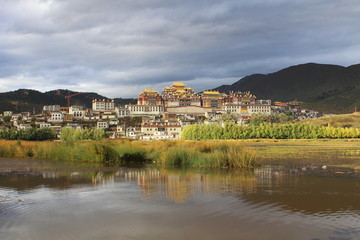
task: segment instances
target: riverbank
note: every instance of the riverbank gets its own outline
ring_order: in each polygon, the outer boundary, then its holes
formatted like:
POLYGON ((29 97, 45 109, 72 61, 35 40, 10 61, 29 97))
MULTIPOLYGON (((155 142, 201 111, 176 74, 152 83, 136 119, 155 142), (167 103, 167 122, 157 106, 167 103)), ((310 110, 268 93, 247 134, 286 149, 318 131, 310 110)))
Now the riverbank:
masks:
POLYGON ((152 142, 121 140, 79 141, 50 142, 12 141, 0 140, 0 157, 64 160, 82 162, 92 162, 123 165, 133 165, 154 164, 161 167, 199 167, 224 168, 251 167, 265 165, 304 166, 341 166, 355 168, 360 168, 360 139, 295 139, 287 140, 265 139, 252 139, 250 140, 224 140, 202 141, 186 141, 182 140, 172 141, 156 141, 152 142))
POLYGON ((256 152, 256 162, 260 165, 274 165, 297 166, 309 166, 313 165, 322 166, 329 166, 348 167, 360 169, 360 139, 299 139, 283 140, 262 139, 258 140, 245 140, 243 141, 247 148, 256 152))
POLYGON ((73 161, 86 162, 100 162, 105 164, 132 165, 136 166, 147 164, 154 164, 161 167, 199 167, 222 168, 230 168, 253 167, 256 165, 255 160, 255 153, 245 147, 243 143, 239 142, 221 141, 206 142, 192 141, 156 141, 152 142, 121 140, 77 141, 63 141, 53 142, 49 141, 41 142, 17 141, 12 141, 0 140, 0 157, 17 158, 25 158, 73 161))

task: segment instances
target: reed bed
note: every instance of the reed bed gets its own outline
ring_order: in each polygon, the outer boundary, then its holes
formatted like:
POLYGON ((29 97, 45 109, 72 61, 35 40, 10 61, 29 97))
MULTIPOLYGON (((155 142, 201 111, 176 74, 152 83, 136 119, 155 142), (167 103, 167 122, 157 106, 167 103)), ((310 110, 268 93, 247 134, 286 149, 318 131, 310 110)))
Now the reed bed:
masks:
POLYGON ((109 164, 115 164, 126 165, 133 164, 137 165, 150 164, 154 164, 164 167, 194 167, 229 168, 251 167, 255 166, 255 156, 254 151, 248 150, 242 143, 236 142, 215 142, 187 141, 182 140, 172 141, 160 141, 146 142, 123 140, 116 140, 110 141, 106 140, 92 141, 29 142, 25 141, 10 141, 0 140, 0 157, 23 158, 46 159, 78 161, 93 162, 101 162, 109 164))

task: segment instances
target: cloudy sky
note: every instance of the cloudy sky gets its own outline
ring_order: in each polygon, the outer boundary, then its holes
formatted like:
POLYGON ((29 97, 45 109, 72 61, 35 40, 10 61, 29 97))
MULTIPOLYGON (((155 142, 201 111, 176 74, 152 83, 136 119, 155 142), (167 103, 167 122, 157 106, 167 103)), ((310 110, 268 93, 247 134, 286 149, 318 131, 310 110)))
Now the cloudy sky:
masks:
POLYGON ((62 88, 77 91, 91 91, 110 97, 135 97, 142 89, 150 87, 160 90, 175 81, 182 81, 198 91, 232 83, 249 74, 273 72, 292 65, 310 62, 336 64, 345 66, 360 63, 360 1, 354 0, 162 0, 0 0, 0 92, 15 90, 19 88, 27 88, 45 91, 62 88))

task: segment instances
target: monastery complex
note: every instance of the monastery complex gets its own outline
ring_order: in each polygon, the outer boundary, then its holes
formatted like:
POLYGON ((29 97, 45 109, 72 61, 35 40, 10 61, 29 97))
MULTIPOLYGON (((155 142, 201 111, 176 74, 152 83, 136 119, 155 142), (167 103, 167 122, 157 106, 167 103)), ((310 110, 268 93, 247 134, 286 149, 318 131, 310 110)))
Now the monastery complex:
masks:
POLYGON ((152 89, 145 89, 140 94, 136 105, 130 105, 126 106, 129 115, 148 115, 165 113, 182 114, 194 114, 196 115, 219 111, 225 113, 234 113, 244 117, 248 117, 259 113, 268 115, 271 114, 271 100, 257 100, 255 96, 249 92, 232 92, 228 95, 217 91, 204 91, 200 93, 195 93, 195 91, 181 82, 174 82, 172 86, 166 87, 163 90, 162 94, 152 89))
MULTIPOLYGON (((294 105, 278 102, 272 104, 270 100, 258 100, 255 95, 249 92, 231 92, 227 94, 209 90, 197 93, 192 88, 187 86, 181 82, 175 82, 170 86, 165 87, 161 93, 149 88, 144 90, 140 93, 136 104, 131 104, 123 106, 116 106, 115 101, 111 99, 92 99, 92 109, 81 106, 73 105, 66 107, 61 107, 58 105, 49 105, 43 106, 42 114, 34 115, 27 113, 14 114, 10 111, 5 111, 3 116, 10 116, 10 121, 9 126, 0 125, 0 127, 13 127, 21 129, 29 128, 33 126, 41 128, 49 127, 54 129, 60 135, 63 127, 81 128, 103 128, 111 138, 125 137, 145 140, 156 139, 175 139, 180 137, 184 126, 191 124, 210 123, 222 123, 230 119, 238 124, 246 124, 251 117, 259 114, 264 115, 269 115, 287 111, 291 111, 296 115, 303 117, 306 112, 299 115, 302 110, 294 105)), ((311 113, 310 117, 314 117, 316 113, 311 113)))

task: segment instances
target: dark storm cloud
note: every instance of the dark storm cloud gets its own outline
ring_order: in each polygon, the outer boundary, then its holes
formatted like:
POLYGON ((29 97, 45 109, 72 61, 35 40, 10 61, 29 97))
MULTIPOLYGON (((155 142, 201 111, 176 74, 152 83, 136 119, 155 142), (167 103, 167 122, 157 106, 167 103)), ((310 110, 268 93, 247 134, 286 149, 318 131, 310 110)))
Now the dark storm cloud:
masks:
POLYGON ((254 73, 265 73, 278 70, 289 65, 310 62, 329 63, 347 65, 358 63, 360 54, 360 29, 357 25, 360 21, 360 3, 356 0, 311 0, 295 1, 275 0, 221 1, 209 0, 205 1, 131 0, 60 0, 5 0, 0 11, 0 75, 1 91, 13 90, 19 88, 31 88, 43 91, 58 88, 65 88, 81 91, 95 91, 110 97, 123 97, 134 96, 145 87, 153 87, 159 90, 174 81, 183 81, 198 91, 233 82, 242 77, 254 73))

